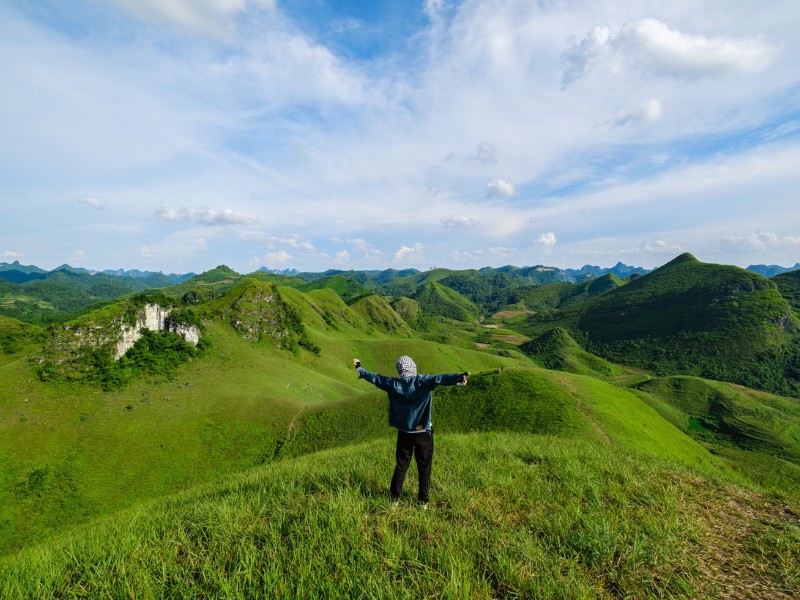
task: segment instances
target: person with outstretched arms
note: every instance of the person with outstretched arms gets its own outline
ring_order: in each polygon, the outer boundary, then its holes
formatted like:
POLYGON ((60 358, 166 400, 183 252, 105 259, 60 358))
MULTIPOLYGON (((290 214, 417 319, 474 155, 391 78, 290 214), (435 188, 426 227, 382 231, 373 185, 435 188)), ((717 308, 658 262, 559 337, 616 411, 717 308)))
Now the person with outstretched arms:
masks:
POLYGON ((396 463, 390 487, 390 498, 396 502, 400 497, 408 468, 413 455, 416 462, 419 476, 418 503, 426 509, 429 499, 429 492, 434 446, 431 418, 433 390, 440 385, 463 385, 467 383, 468 372, 431 375, 417 374, 417 366, 410 357, 404 355, 399 358, 395 366, 399 377, 389 377, 368 371, 362 367, 359 358, 353 361, 360 378, 365 380, 387 393, 389 400, 389 425, 398 430, 396 449, 396 463))

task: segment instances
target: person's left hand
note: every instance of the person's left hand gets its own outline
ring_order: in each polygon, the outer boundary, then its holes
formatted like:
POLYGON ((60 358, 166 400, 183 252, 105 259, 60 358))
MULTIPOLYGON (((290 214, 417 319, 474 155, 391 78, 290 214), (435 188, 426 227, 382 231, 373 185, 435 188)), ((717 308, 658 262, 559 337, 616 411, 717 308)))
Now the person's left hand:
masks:
POLYGON ((360 359, 356 358, 353 359, 354 368, 357 369, 361 367, 361 364, 360 359))

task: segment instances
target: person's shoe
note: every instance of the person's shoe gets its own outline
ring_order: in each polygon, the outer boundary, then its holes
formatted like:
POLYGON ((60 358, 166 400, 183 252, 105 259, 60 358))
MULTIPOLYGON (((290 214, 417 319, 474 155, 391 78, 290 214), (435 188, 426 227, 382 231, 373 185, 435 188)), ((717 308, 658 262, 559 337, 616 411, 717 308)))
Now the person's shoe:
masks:
POLYGON ((418 507, 422 510, 427 510, 428 508, 428 502, 418 502, 418 507))

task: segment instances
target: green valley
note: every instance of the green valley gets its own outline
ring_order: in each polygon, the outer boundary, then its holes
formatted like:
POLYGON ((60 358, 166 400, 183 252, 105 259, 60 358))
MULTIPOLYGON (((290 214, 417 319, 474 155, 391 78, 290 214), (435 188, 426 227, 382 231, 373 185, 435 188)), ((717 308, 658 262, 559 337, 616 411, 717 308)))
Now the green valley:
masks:
POLYGON ((791 272, 771 280, 733 267, 704 264, 684 255, 650 273, 621 278, 612 273, 572 283, 555 271, 487 270, 342 274, 308 278, 261 273, 243 276, 223 266, 165 287, 125 292, 77 317, 45 327, 6 316, 0 322, 0 597, 258 597, 264 595, 326 597, 793 597, 800 593, 800 407, 797 397, 798 316, 791 272), (469 385, 437 388, 433 405, 437 447, 431 507, 424 512, 407 499, 392 507, 386 493, 394 459, 385 395, 359 379, 351 366, 355 356, 369 369, 391 375, 399 355, 412 355, 423 373, 470 371, 469 385), (530 284, 539 275, 553 280, 530 284))

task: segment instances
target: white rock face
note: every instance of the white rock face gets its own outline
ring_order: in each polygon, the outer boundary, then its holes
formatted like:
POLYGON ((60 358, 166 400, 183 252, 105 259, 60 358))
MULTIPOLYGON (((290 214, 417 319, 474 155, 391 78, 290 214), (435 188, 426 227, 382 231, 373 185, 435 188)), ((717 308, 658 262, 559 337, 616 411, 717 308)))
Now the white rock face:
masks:
MULTIPOLYGON (((122 324, 121 329, 121 336, 116 346, 115 355, 115 361, 120 358, 142 337, 141 330, 145 329, 156 332, 164 331, 168 327, 167 318, 171 311, 151 302, 145 306, 139 313, 136 323, 132 327, 122 324)), ((196 345, 199 341, 199 331, 197 327, 183 324, 173 324, 170 329, 179 335, 187 342, 196 345)))
POLYGON ((200 334, 199 330, 196 326, 183 324, 173 323, 170 328, 171 331, 181 336, 186 342, 196 346, 199 342, 200 334))

